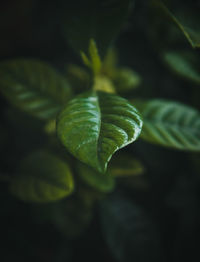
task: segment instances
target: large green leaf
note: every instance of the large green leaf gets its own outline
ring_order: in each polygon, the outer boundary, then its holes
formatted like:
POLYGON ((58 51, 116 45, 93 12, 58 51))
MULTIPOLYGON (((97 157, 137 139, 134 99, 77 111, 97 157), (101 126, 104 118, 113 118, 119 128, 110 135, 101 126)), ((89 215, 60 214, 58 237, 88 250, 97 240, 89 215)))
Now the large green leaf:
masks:
POLYGON ((78 53, 82 50, 86 53, 89 45, 89 41, 91 38, 95 39, 101 55, 104 54, 109 45, 113 39, 118 33, 121 27, 128 15, 130 8, 132 0, 110 0, 112 1, 104 0, 101 1, 97 0, 79 0, 75 1, 71 1, 67 3, 64 9, 63 22, 63 28, 64 34, 66 38, 71 45, 78 53))
POLYGON ((185 36, 193 48, 199 48, 200 46, 200 23, 199 8, 194 5, 187 5, 185 2, 181 3, 181 8, 180 8, 179 4, 177 9, 173 7, 169 9, 162 1, 158 0, 154 0, 153 3, 158 7, 175 23, 185 36))
POLYGON ((164 59, 168 66, 179 75, 184 78, 192 81, 198 84, 200 84, 200 70, 198 69, 199 65, 198 66, 199 59, 198 54, 190 53, 169 51, 164 54, 164 59))
POLYGON ((44 62, 39 61, 30 59, 20 59, 16 60, 12 60, 3 62, 0 63, 0 92, 13 104, 19 108, 39 118, 43 119, 47 119, 54 118, 59 111, 63 103, 67 102, 70 96, 70 90, 69 85, 65 78, 63 77, 57 72, 49 65, 44 62))
POLYGON ((176 102, 162 100, 158 100, 154 100, 146 101, 141 101, 135 102, 143 117, 144 123, 143 130, 140 137, 147 141, 165 146, 179 149, 183 150, 200 151, 200 113, 196 110, 190 107, 180 103, 176 102))
POLYGON ((112 94, 91 91, 79 96, 68 103, 68 104, 58 116, 57 127, 58 136, 65 147, 76 157, 83 162, 95 168, 100 172, 104 172, 110 159, 114 152, 136 140, 140 134, 142 126, 142 121, 138 112, 127 100, 112 94))
POLYGON ((72 177, 71 172, 67 164, 55 156, 47 152, 43 151, 39 151, 33 153, 24 159, 19 169, 19 174, 14 177, 10 185, 10 189, 12 193, 20 199, 24 201, 39 202, 49 202, 57 200, 67 196, 72 193, 74 186, 73 178, 72 177))

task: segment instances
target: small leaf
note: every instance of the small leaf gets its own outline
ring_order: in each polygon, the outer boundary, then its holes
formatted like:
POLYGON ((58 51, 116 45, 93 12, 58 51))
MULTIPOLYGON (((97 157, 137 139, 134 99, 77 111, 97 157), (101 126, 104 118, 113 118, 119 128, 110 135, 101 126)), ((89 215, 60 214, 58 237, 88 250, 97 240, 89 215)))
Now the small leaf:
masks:
POLYGON ((96 44, 94 40, 95 39, 90 39, 88 53, 89 53, 89 57, 82 51, 80 52, 81 54, 82 59, 84 64, 91 69, 91 70, 95 76, 98 75, 101 70, 101 61, 96 44))
POLYGON ((20 174, 15 177, 12 181, 10 185, 10 189, 12 193, 20 199, 24 201, 37 202, 49 202, 57 200, 65 197, 71 194, 73 190, 74 186, 73 179, 69 168, 67 164, 55 156, 47 152, 43 151, 32 153, 32 154, 25 158, 21 165, 19 170, 20 174))
POLYGON ((144 168, 140 161, 135 158, 131 155, 126 153, 121 153, 123 154, 118 154, 113 157, 111 161, 110 165, 108 169, 112 176, 117 177, 136 176, 140 175, 144 173, 144 168))
POLYGON ((79 0, 73 2, 67 3, 65 7, 63 7, 63 16, 62 23, 64 35, 73 48, 79 53, 81 49, 85 53, 87 53, 89 42, 91 38, 95 39, 100 52, 101 57, 105 55, 107 49, 120 30, 129 13, 132 1, 130 0, 115 0, 109 1, 87 0, 83 1, 79 0))
POLYGON ((196 110, 190 107, 180 103, 176 102, 162 100, 156 100, 145 101, 141 101, 135 102, 143 117, 144 123, 143 130, 140 137, 147 141, 165 146, 183 150, 200 151, 200 113, 196 110))
POLYGON ((91 60, 92 67, 94 74, 98 74, 100 72, 101 68, 101 61, 98 51, 96 44, 94 40, 95 39, 91 39, 90 41, 89 48, 89 52, 91 60))
POLYGON ((158 0, 154 0, 153 3, 158 7, 175 23, 185 36, 193 48, 199 48, 200 46, 200 30, 199 26, 200 24, 199 13, 199 9, 194 6, 193 10, 190 10, 191 6, 184 5, 184 3, 183 2, 182 9, 178 8, 177 10, 175 9, 171 12, 168 8, 162 1, 158 0), (184 10, 184 14, 180 12, 184 10))
POLYGON ((80 162, 76 165, 78 165, 77 170, 78 168, 78 173, 81 178, 85 183, 99 191, 104 192, 109 192, 113 191, 115 185, 115 181, 113 177, 108 173, 104 174, 100 173, 86 165, 85 165, 80 162))
POLYGON ((114 85, 117 92, 119 93, 123 93, 128 92, 136 88, 140 85, 141 81, 141 79, 139 75, 135 72, 132 70, 128 68, 119 68, 121 69, 116 69, 115 73, 112 80, 113 80, 114 85))
POLYGON ((113 93, 114 95, 115 91, 115 88, 111 80, 107 77, 103 75, 96 75, 98 76, 94 77, 93 90, 98 91, 100 91, 108 93, 113 93))
POLYGON ((70 90, 69 85, 65 78, 58 73, 49 65, 43 62, 35 60, 20 59, 18 60, 13 60, 0 63, 0 92, 14 105, 22 110, 27 112, 41 119, 50 119, 55 117, 64 103, 68 101, 70 97, 70 90))
POLYGON ((76 157, 80 160, 96 169, 100 172, 105 172, 108 163, 114 152, 122 148, 136 140, 140 134, 142 126, 142 121, 138 112, 127 100, 112 94, 92 91, 79 96, 68 103, 68 104, 58 116, 57 127, 58 136, 65 147, 76 157))
POLYGON ((198 57, 197 54, 188 53, 182 52, 178 52, 168 51, 163 56, 165 61, 171 69, 177 73, 179 75, 198 84, 200 84, 200 71, 196 68, 198 68, 198 65, 196 65, 198 61, 198 57))

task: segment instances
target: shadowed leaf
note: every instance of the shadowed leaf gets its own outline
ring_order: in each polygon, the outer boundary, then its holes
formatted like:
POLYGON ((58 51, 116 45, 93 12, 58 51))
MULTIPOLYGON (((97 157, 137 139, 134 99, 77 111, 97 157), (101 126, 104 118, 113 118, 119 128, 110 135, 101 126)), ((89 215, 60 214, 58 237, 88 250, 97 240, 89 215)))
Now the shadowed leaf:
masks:
POLYGON ((20 174, 15 177, 12 181, 10 185, 10 189, 12 193, 20 199, 24 201, 37 202, 49 202, 57 200, 65 197, 71 194, 73 190, 74 185, 72 176, 69 168, 67 164, 55 156, 51 154, 44 151, 41 151, 33 153, 23 160, 19 170, 20 174))
POLYGON ((126 19, 130 10, 132 0, 116 0, 108 1, 88 0, 84 1, 80 0, 79 1, 69 2, 65 7, 63 17, 63 31, 65 36, 67 40, 71 45, 78 53, 82 51, 86 54, 88 49, 90 39, 93 38, 96 42, 100 52, 100 55, 104 55, 108 47, 112 41, 120 31, 122 25, 126 19))
POLYGON ((64 102, 65 103, 69 100, 70 96, 70 89, 67 80, 63 77, 57 72, 49 65, 44 62, 42 62, 35 60, 21 59, 16 60, 12 60, 3 62, 0 63, 0 92, 14 105, 22 110, 27 112, 41 119, 48 119, 55 118, 64 102))

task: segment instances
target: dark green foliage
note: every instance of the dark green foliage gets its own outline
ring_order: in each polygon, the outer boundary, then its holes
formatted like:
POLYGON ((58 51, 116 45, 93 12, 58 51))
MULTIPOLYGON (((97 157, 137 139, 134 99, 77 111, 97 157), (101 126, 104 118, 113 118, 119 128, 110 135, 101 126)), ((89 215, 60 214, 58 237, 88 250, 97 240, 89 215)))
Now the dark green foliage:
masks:
POLYGON ((0 63, 0 72, 1 76, 0 83, 0 90, 6 97, 11 103, 23 110, 39 118, 44 119, 49 119, 54 118, 59 111, 63 103, 65 103, 69 100, 70 96, 70 88, 68 83, 66 79, 58 73, 46 63, 35 60, 18 59, 0 63))
POLYGON ((0 260, 8 262, 15 260, 45 262, 86 261, 135 262, 178 262, 199 260, 199 245, 200 211, 199 206, 200 174, 200 105, 199 101, 200 65, 199 1, 184 1, 94 0, 57 1, 19 0, 0 3, 0 120, 0 153, 1 161, 0 170, 1 240, 2 246, 0 260))
POLYGON ((183 150, 200 151, 200 113, 196 110, 180 103, 176 102, 161 100, 151 100, 149 101, 144 101, 136 102, 137 106, 142 114, 144 119, 144 125, 142 134, 142 138, 147 141, 165 146, 179 149, 183 150))
POLYGON ((11 182, 10 187, 11 192, 15 195, 22 200, 26 201, 37 202, 46 202, 58 200, 69 195, 73 190, 74 184, 71 172, 66 162, 62 161, 57 157, 47 152, 43 151, 39 151, 33 153, 29 156, 23 159, 18 171, 19 172, 16 176, 11 182))
POLYGON ((195 55, 197 54, 190 52, 179 52, 167 51, 163 56, 164 60, 172 71, 173 71, 178 75, 199 85, 200 83, 200 71, 198 68, 198 56, 195 55))
POLYGON ((119 194, 113 194, 108 196, 106 200, 101 202, 100 207, 100 212, 102 228, 105 239, 113 254, 118 261, 126 261, 128 262, 133 260, 137 262, 142 261, 146 261, 153 262, 160 261, 160 240, 155 223, 151 217, 137 204, 132 201, 128 198, 118 193, 119 194))
POLYGON ((63 32, 67 40, 70 44, 78 53, 81 51, 87 52, 89 44, 89 40, 92 38, 95 39, 98 45, 101 55, 105 55, 106 51, 120 30, 125 21, 128 16, 133 0, 104 0, 100 1, 98 0, 88 0, 84 1, 78 0, 66 5, 63 14, 62 27, 63 25, 63 32))

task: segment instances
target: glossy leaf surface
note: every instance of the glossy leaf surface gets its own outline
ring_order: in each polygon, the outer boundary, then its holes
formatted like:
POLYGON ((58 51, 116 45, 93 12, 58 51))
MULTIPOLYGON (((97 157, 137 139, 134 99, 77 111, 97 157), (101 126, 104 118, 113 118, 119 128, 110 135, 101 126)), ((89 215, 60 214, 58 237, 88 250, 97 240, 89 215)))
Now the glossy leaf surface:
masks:
POLYGON ((44 62, 41 62, 37 60, 20 59, 16 60, 6 61, 0 63, 0 91, 12 104, 16 106, 22 110, 27 112, 41 119, 48 119, 55 118, 61 107, 63 103, 66 103, 70 97, 70 90, 69 85, 65 78, 63 77, 57 72, 49 65, 44 62))
POLYGON ((99 92, 93 92, 93 91, 84 94, 70 101, 68 104, 59 115, 57 123, 57 130, 59 138, 65 147, 76 157, 83 162, 91 166, 101 172, 105 172, 108 163, 114 152, 122 148, 136 140, 140 134, 142 126, 142 121, 138 112, 127 100, 115 95, 99 92))
POLYGON ((74 185, 72 176, 69 168, 67 164, 55 156, 49 153, 43 151, 39 151, 31 154, 23 161, 19 170, 20 174, 15 177, 12 181, 10 185, 10 189, 12 193, 20 199, 24 201, 37 202, 49 202, 57 200, 65 197, 72 193, 74 185))
POLYGON ((161 100, 153 100, 149 101, 144 101, 136 102, 137 106, 141 113, 144 121, 144 125, 141 137, 147 141, 165 146, 183 150, 200 151, 200 113, 196 110, 190 107, 180 103, 176 102, 161 100))

